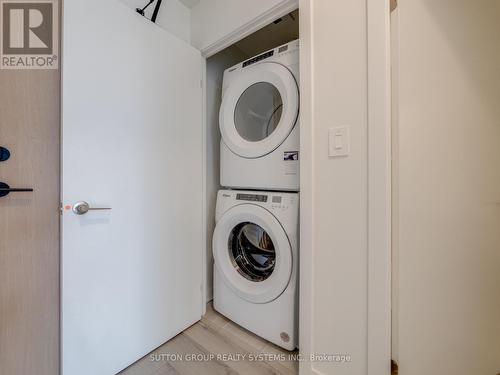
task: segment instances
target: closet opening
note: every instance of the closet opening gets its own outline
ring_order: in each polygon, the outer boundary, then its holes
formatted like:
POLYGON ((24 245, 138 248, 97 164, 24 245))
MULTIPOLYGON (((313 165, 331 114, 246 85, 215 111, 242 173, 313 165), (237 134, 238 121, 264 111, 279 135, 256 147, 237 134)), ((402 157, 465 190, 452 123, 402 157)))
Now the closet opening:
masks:
MULTIPOLYGON (((218 191, 222 189, 221 180, 221 162, 220 157, 221 133, 219 123, 219 116, 221 107, 223 90, 224 71, 240 63, 247 65, 253 63, 252 58, 265 59, 264 53, 271 51, 278 47, 299 39, 299 8, 275 20, 266 26, 217 53, 209 57, 206 61, 205 117, 206 135, 206 226, 206 282, 205 292, 206 304, 213 299, 213 259, 212 242, 215 226, 215 216, 218 191)), ((282 114, 280 105, 276 107, 270 122, 265 124, 266 129, 272 122, 276 122, 282 114)), ((258 135, 251 135, 247 137, 255 139, 258 135)), ((292 149, 290 157, 296 157, 292 149)), ((250 89, 258 89, 257 86, 250 89)), ((267 85, 262 83, 256 85, 267 85)))
POLYGON ((207 316, 224 317, 264 345, 262 350, 269 350, 269 344, 284 355, 292 353, 298 349, 299 281, 298 266, 299 258, 300 127, 299 122, 300 82, 299 10, 295 10, 274 20, 259 30, 206 59, 205 113, 206 155, 206 259, 205 296, 207 304, 207 316))

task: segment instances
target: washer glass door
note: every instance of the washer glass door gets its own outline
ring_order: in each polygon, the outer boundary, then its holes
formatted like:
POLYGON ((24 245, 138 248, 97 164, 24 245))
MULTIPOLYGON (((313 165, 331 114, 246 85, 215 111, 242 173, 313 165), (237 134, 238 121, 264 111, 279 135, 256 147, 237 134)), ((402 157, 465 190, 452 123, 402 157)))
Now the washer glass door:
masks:
POLYGON ((257 158, 268 154, 273 151, 283 143, 293 129, 298 119, 299 105, 299 93, 297 84, 293 75, 286 67, 277 63, 265 62, 244 68, 232 74, 239 74, 230 84, 224 92, 219 118, 219 123, 223 142, 237 155, 247 158, 257 158))
POLYGON ((276 260, 276 253, 272 239, 266 231, 258 225, 250 222, 243 222, 234 227, 229 236, 228 248, 233 265, 242 276, 251 281, 259 282, 267 279, 272 273, 274 269, 276 260))
POLYGON ((262 207, 251 204, 242 204, 228 210, 217 223, 214 233, 213 242, 213 252, 216 270, 225 284, 240 297, 254 303, 266 303, 272 301, 284 292, 290 281, 292 270, 292 256, 290 243, 283 228, 274 215, 262 207))

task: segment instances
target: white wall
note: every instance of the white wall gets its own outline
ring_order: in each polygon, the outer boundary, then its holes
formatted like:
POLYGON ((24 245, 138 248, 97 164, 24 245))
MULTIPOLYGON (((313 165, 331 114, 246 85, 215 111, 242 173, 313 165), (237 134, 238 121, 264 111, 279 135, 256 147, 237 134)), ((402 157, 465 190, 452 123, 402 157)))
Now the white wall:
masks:
POLYGON ((314 374, 359 375, 367 373, 367 286, 368 258, 367 241, 368 206, 367 202, 368 166, 367 144, 368 140, 367 117, 367 49, 366 0, 342 1, 338 0, 318 1, 300 0, 301 54, 301 266, 301 298, 300 347, 304 354, 336 353, 351 355, 352 361, 347 363, 339 363, 331 361, 301 362, 301 374, 314 374), (328 128, 344 125, 351 126, 351 152, 348 157, 328 158, 328 128))
MULTIPOLYGON (((163 0, 156 23, 159 26, 170 32, 181 39, 189 43, 191 40, 191 13, 189 8, 188 8, 178 0, 163 0)), ((148 0, 120 0, 135 11, 136 8, 143 8, 148 2, 148 0)), ((154 3, 148 7, 145 13, 146 17, 151 18, 152 13, 156 4, 154 3)))
POLYGON ((247 56, 235 48, 228 48, 208 59, 206 65, 206 151, 205 155, 206 161, 206 207, 205 211, 207 224, 206 241, 206 301, 212 300, 213 292, 213 268, 212 239, 215 226, 215 210, 217 193, 220 188, 220 143, 221 137, 219 127, 219 113, 222 97, 222 89, 223 73, 226 68, 230 67, 239 62, 245 60, 247 56))
POLYGON ((398 34, 394 45, 396 49, 395 86, 397 102, 395 127, 394 204, 398 214, 395 218, 395 290, 394 353, 398 360, 401 375, 439 374, 469 375, 474 374, 496 374, 500 372, 500 81, 500 2, 496 0, 471 1, 467 0, 420 1, 400 1, 394 27, 398 34))
MULTIPOLYGON (((298 6, 298 0, 204 0, 194 7, 191 14, 191 42, 194 47, 203 51, 208 48, 216 42, 237 30, 252 23, 255 19, 263 17, 265 13, 277 8, 289 8, 291 3, 298 6)), ((269 22, 273 21, 270 18, 269 22)))

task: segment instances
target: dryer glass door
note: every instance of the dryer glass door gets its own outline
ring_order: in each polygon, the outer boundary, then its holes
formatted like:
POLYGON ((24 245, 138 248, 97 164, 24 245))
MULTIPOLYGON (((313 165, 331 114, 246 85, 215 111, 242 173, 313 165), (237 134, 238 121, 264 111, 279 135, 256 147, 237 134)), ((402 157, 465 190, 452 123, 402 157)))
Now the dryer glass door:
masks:
POLYGON ((234 79, 224 93, 219 118, 220 129, 223 141, 235 154, 247 158, 257 158, 268 154, 273 151, 283 143, 293 129, 297 121, 299 109, 299 93, 296 81, 292 73, 284 66, 277 63, 267 62, 247 67, 240 71, 238 77, 234 79))
POLYGON ((234 123, 237 131, 240 136, 247 141, 253 142, 257 142, 267 138, 273 133, 279 124, 282 114, 283 104, 281 96, 277 88, 268 82, 260 82, 252 85, 246 89, 240 97, 236 105, 234 112, 234 123))
POLYGON ((276 218, 270 212, 263 208, 252 204, 243 204, 234 207, 227 211, 217 223, 213 239, 213 252, 216 268, 224 283, 234 291, 240 297, 254 303, 266 303, 272 301, 282 294, 288 285, 291 277, 293 260, 290 243, 283 228, 276 218))

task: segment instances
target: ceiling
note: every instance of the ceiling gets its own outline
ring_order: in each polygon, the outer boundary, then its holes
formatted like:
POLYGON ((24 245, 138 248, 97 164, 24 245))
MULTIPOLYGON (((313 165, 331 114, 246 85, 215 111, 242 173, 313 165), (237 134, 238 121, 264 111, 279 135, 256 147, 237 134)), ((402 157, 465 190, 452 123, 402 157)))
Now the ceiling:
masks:
POLYGON ((190 8, 192 8, 197 5, 200 1, 201 0, 178 0, 182 3, 187 7, 190 8))

